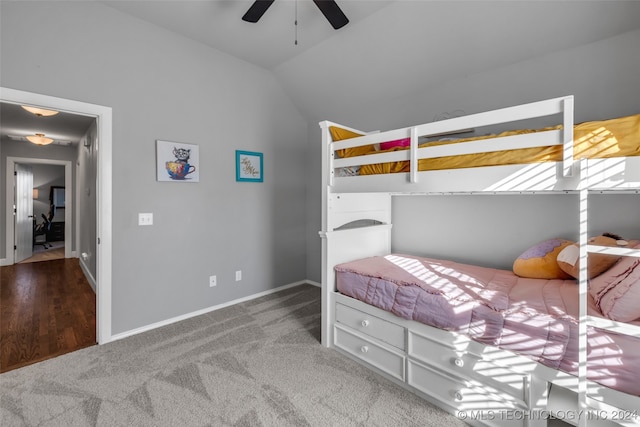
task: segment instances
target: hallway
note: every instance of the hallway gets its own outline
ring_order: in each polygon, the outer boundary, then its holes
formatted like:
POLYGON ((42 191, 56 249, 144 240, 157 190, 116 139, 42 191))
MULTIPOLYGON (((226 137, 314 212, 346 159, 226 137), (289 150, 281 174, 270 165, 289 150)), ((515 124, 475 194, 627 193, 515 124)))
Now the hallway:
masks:
POLYGON ((96 296, 81 269, 77 258, 64 259, 11 265, 0 267, 0 373, 54 357, 96 344, 96 296))

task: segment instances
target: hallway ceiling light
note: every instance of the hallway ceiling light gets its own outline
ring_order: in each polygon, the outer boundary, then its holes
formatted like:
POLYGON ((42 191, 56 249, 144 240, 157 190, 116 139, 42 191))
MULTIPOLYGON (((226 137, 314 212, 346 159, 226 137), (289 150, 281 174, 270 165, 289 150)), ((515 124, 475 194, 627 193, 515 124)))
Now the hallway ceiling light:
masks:
POLYGON ((26 136, 26 139, 35 144, 40 145, 47 145, 53 142, 53 139, 47 137, 46 138, 44 134, 40 133, 35 133, 37 134, 33 135, 26 136))
POLYGON ((46 117, 55 115, 59 113, 58 111, 52 110, 43 109, 34 107, 26 106, 22 105, 21 107, 27 111, 37 116, 42 117, 46 117))

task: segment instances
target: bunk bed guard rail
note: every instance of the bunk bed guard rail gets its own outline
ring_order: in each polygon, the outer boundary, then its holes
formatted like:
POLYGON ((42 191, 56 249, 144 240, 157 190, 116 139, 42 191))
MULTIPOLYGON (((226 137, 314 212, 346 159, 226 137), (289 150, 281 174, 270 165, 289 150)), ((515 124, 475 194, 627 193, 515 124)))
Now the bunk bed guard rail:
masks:
POLYGON ((554 115, 562 115, 562 124, 560 140, 563 147, 563 158, 558 173, 559 177, 572 177, 574 154, 573 133, 574 117, 574 96, 566 96, 551 99, 433 122, 411 127, 382 132, 364 132, 329 121, 320 122, 323 138, 323 171, 330 171, 323 184, 334 186, 335 168, 399 161, 410 161, 409 183, 418 183, 418 161, 422 159, 514 149, 526 148, 550 145, 547 138, 524 138, 510 137, 476 141, 472 144, 453 144, 419 148, 419 138, 452 134, 465 130, 554 115), (340 150, 391 141, 410 138, 409 150, 391 151, 342 159, 337 157, 336 150, 340 150), (363 135, 351 139, 334 142, 329 128, 333 126, 363 135))

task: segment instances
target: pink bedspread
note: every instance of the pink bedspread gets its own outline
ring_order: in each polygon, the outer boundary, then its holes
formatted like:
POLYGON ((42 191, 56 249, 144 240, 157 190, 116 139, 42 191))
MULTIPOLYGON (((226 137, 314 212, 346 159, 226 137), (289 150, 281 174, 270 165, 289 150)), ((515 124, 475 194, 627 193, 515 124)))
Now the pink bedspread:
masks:
MULTIPOLYGON (((575 280, 550 280, 522 278, 507 270, 501 270, 414 256, 394 254, 383 257, 367 258, 335 266, 338 290, 347 295, 395 314, 403 318, 417 321, 439 328, 464 334, 481 343, 498 347, 523 355, 552 368, 576 375, 578 371, 578 326, 577 317, 579 310, 578 287, 575 280)), ((588 334, 588 378, 601 384, 634 395, 640 395, 640 382, 637 377, 640 370, 640 339, 589 327, 588 334)), ((589 314, 599 316, 599 312, 590 299, 589 314)))

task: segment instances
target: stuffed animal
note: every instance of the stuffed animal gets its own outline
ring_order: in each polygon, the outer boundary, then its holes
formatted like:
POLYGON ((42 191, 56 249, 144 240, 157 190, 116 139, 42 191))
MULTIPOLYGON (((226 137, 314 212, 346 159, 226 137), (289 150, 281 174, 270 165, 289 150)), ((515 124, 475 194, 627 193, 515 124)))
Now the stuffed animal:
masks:
POLYGON ((575 242, 559 238, 553 238, 539 243, 529 248, 516 259, 513 264, 513 272, 520 277, 540 279, 569 279, 572 277, 561 269, 556 261, 559 253, 567 247, 572 245, 575 242))
MULTIPOLYGON (((574 278, 578 278, 580 266, 579 259, 579 245, 576 243, 566 247, 558 253, 557 260, 558 266, 565 272, 574 278)), ((596 277, 611 268, 621 257, 617 255, 602 254, 596 253, 589 253, 587 260, 587 275, 588 279, 596 277)), ((628 242, 617 235, 610 233, 605 233, 602 235, 593 237, 587 240, 589 245, 616 247, 623 247, 628 245, 628 242)))

